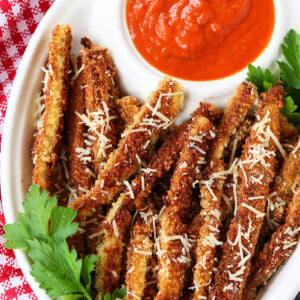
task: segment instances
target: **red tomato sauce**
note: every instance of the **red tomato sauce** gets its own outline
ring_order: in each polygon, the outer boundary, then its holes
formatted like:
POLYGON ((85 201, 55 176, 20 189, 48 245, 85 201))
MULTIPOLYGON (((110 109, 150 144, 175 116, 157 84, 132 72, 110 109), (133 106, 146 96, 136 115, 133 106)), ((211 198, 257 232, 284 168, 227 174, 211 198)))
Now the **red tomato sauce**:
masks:
POLYGON ((243 69, 260 55, 269 43, 274 29, 275 17, 275 10, 273 0, 127 0, 126 7, 126 20, 130 35, 136 48, 148 63, 157 69, 169 75, 183 79, 197 81, 213 80, 223 78, 233 74, 243 69))

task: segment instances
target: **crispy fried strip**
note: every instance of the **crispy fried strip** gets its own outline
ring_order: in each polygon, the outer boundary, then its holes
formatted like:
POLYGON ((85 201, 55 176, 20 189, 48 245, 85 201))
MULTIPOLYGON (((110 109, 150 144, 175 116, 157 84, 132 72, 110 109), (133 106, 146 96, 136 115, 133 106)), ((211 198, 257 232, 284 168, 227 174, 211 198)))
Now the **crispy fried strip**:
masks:
MULTIPOLYGON (((88 219, 80 221, 80 225, 84 230, 84 239, 89 253, 97 253, 97 248, 103 239, 102 222, 104 217, 101 209, 97 209, 88 219)), ((117 100, 117 107, 126 127, 130 126, 134 122, 133 118, 135 114, 139 112, 140 106, 140 102, 133 97, 128 96, 121 99, 117 100)), ((70 124, 70 129, 74 130, 78 135, 80 140, 82 144, 73 144, 74 149, 79 146, 84 147, 83 139, 84 125, 79 123, 80 120, 76 120, 77 116, 75 116, 76 123, 73 121, 75 124, 70 124), (80 136, 78 133, 80 131, 80 136)), ((73 112, 77 111, 81 114, 84 113, 84 109, 85 105, 83 101, 84 101, 84 97, 81 97, 77 102, 78 109, 73 108, 73 112), (79 106, 80 102, 83 106, 79 106)), ((73 154, 77 156, 75 157, 70 156, 69 164, 74 165, 78 154, 77 152, 73 154)), ((86 167, 81 161, 81 167, 77 169, 79 175, 79 172, 83 172, 86 167)), ((85 89, 79 88, 77 96, 84 95, 83 90, 85 89)), ((75 86, 78 80, 83 79, 81 73, 76 80, 73 86, 75 86)), ((76 143, 76 137, 70 140, 68 145, 73 145, 70 143, 76 143)), ((81 87, 83 83, 76 85, 81 87)), ((85 187, 81 183, 80 187, 81 186, 85 187)), ((72 179, 72 174, 70 174, 70 175, 72 179)), ((82 193, 78 194, 82 196, 82 193)))
MULTIPOLYGON (((136 177, 130 185, 130 189, 126 188, 117 201, 113 205, 103 222, 105 229, 103 233, 103 240, 105 240, 105 244, 99 245, 98 255, 102 253, 104 247, 108 253, 111 244, 112 249, 118 249, 114 251, 114 257, 108 256, 103 257, 97 264, 96 275, 96 287, 107 292, 106 287, 111 285, 114 288, 118 287, 118 283, 115 278, 111 279, 112 273, 108 267, 112 264, 111 260, 118 261, 121 265, 123 252, 126 239, 126 234, 129 230, 129 225, 131 218, 128 213, 128 209, 131 210, 135 207, 137 211, 141 211, 147 204, 145 200, 151 192, 157 180, 165 175, 170 169, 174 162, 178 158, 180 150, 185 139, 185 133, 187 129, 187 124, 183 124, 178 128, 176 128, 166 140, 152 159, 147 168, 141 170, 140 175, 136 177), (114 232, 113 221, 117 224, 119 233, 118 240, 116 240, 114 232), (120 217, 125 214, 129 217, 122 223, 117 220, 125 220, 120 217), (118 242, 118 247, 115 246, 118 242), (133 194, 134 199, 131 198, 133 194)), ((117 269, 121 269, 120 265, 117 269)))
POLYGON ((67 25, 58 25, 53 29, 52 38, 48 48, 49 54, 47 69, 48 80, 45 84, 45 110, 42 116, 42 128, 38 131, 34 142, 33 151, 34 162, 33 177, 33 183, 39 185, 41 189, 49 190, 49 184, 48 180, 54 170, 54 166, 57 159, 57 153, 59 144, 62 138, 63 124, 63 117, 67 101, 69 72, 70 68, 70 51, 72 39, 71 28, 67 25))
POLYGON ((121 140, 118 147, 110 156, 105 166, 98 175, 98 178, 89 195, 84 197, 79 198, 74 202, 73 207, 81 211, 81 216, 91 212, 89 207, 110 203, 113 199, 125 186, 127 179, 139 169, 140 165, 140 161, 146 155, 150 143, 155 143, 159 134, 163 129, 168 127, 175 119, 182 106, 183 98, 183 94, 181 86, 176 82, 166 77, 159 85, 158 90, 151 94, 147 103, 141 109, 129 131, 121 140))
MULTIPOLYGON (((69 130, 69 154, 70 156, 69 163, 71 182, 76 187, 80 186, 89 189, 91 185, 90 181, 94 182, 93 177, 89 177, 89 173, 86 173, 86 168, 92 166, 88 166, 82 162, 78 157, 78 153, 76 150, 77 147, 88 148, 84 143, 83 135, 85 131, 85 125, 81 123, 79 118, 75 113, 76 110, 79 114, 84 114, 85 110, 85 106, 84 89, 81 87, 84 86, 83 76, 81 72, 73 84, 74 94, 73 98, 71 97, 69 108, 69 114, 74 117, 70 118, 68 126, 69 130), (88 183, 89 185, 85 184, 83 183, 88 183)), ((103 238, 102 226, 101 224, 104 217, 101 210, 97 209, 90 217, 80 222, 80 227, 84 228, 84 239, 89 253, 96 253, 98 245, 99 245, 103 238)), ((118 100, 118 104, 117 108, 120 109, 120 112, 126 127, 132 124, 134 114, 138 112, 140 108, 140 103, 133 97, 128 96, 118 100)), ((84 193, 79 189, 77 187, 78 195, 82 195, 84 193)))
MULTIPOLYGON (((169 171, 174 162, 178 159, 181 150, 186 139, 186 134, 191 124, 191 120, 189 120, 178 127, 177 127, 169 134, 158 151, 154 155, 146 168, 142 169, 140 174, 132 182, 130 186, 134 196, 133 200, 129 190, 127 187, 120 196, 117 202, 120 203, 120 207, 126 206, 128 205, 130 210, 133 209, 132 205, 134 205, 136 210, 139 211, 143 209, 146 204, 144 201, 151 192, 158 179, 164 177, 169 171)), ((206 103, 202 103, 194 115, 194 119, 203 114, 209 118, 214 111, 215 107, 206 103)), ((108 217, 112 220, 117 212, 116 210, 108 217)))
POLYGON ((255 299, 258 287, 265 285, 278 268, 288 259, 293 252, 298 241, 297 237, 300 231, 300 217, 299 213, 300 207, 300 177, 298 177, 295 182, 294 195, 288 206, 287 213, 285 220, 285 224, 278 228, 276 232, 274 232, 269 242, 265 244, 263 249, 253 263, 251 274, 249 277, 248 285, 244 291, 244 295, 245 299, 255 299))
POLYGON ((249 135, 251 129, 254 123, 254 118, 250 117, 247 116, 236 129, 236 130, 231 137, 227 147, 225 150, 224 156, 224 160, 229 162, 228 163, 229 167, 230 166, 236 157, 240 154, 242 146, 244 142, 249 135))
POLYGON ((282 223, 287 206, 292 197, 293 192, 292 188, 296 178, 300 175, 300 137, 298 137, 298 142, 295 144, 293 149, 285 159, 279 173, 275 179, 275 186, 271 191, 269 197, 269 204, 267 210, 269 216, 268 220, 270 228, 273 229, 277 227, 282 223))
POLYGON ((81 72, 74 82, 72 87, 66 113, 67 118, 66 119, 67 141, 68 147, 68 164, 71 186, 77 191, 77 195, 82 195, 83 191, 79 187, 89 190, 95 180, 93 176, 93 169, 89 161, 91 153, 91 149, 85 142, 86 127, 76 113, 83 114, 85 113, 85 95, 84 82, 83 73, 81 72))
POLYGON ((134 97, 130 96, 126 96, 122 98, 117 100, 117 107, 118 113, 123 120, 125 124, 125 128, 130 126, 130 125, 134 123, 135 116, 139 113, 141 107, 141 103, 134 97))
POLYGON ((279 139, 279 131, 280 127, 279 122, 280 111, 282 107, 282 99, 283 91, 282 86, 279 85, 269 90, 268 94, 263 94, 263 100, 259 104, 259 108, 256 114, 256 122, 253 127, 249 137, 246 141, 243 154, 238 165, 238 171, 239 183, 237 191, 237 205, 236 214, 231 223, 227 235, 227 240, 224 244, 222 258, 215 279, 215 290, 211 292, 209 296, 216 296, 217 299, 242 299, 242 294, 250 269, 251 261, 263 222, 266 203, 269 192, 269 186, 275 174, 276 154, 276 144, 274 139, 279 139), (262 175, 261 182, 251 181, 252 177, 256 178, 262 175))
POLYGON ((131 236, 129 246, 127 253, 127 266, 126 281, 127 295, 125 299, 130 300, 135 300, 137 296, 140 300, 144 295, 144 290, 147 284, 146 280, 146 276, 148 272, 148 267, 150 264, 154 250, 153 235, 153 222, 155 222, 154 216, 156 216, 154 211, 150 206, 146 211, 140 212, 134 224, 131 232, 131 236))
POLYGON ((229 143, 232 136, 239 132, 239 128, 246 117, 249 111, 257 98, 257 93, 256 89, 252 84, 246 83, 242 83, 231 100, 222 118, 217 136, 218 136, 212 147, 211 163, 208 168, 208 176, 209 180, 201 187, 201 205, 202 209, 200 214, 203 219, 203 224, 200 228, 200 232, 196 250, 197 260, 194 269, 194 294, 193 299, 199 299, 207 297, 208 293, 208 287, 212 280, 213 269, 215 264, 214 258, 215 258, 216 247, 221 244, 219 241, 219 235, 221 223, 221 214, 222 204, 221 199, 224 181, 225 181, 224 173, 225 167, 224 158, 225 150, 229 143))
POLYGON ((95 287, 98 291, 104 294, 108 292, 113 292, 114 289, 119 286, 120 274, 122 270, 122 255, 124 247, 126 242, 126 238, 121 238, 126 236, 126 230, 129 225, 131 220, 131 216, 127 209, 123 209, 114 219, 111 223, 109 222, 102 222, 104 237, 101 244, 97 247, 97 253, 99 256, 96 266, 95 273, 96 271, 95 287))
POLYGON ((191 245, 188 239, 188 227, 185 221, 188 216, 190 207, 190 200, 192 192, 192 184, 199 175, 201 169, 205 161, 206 153, 208 149, 208 141, 212 139, 215 135, 213 126, 207 118, 201 116, 194 119, 186 142, 182 151, 171 181, 166 207, 161 216, 160 223, 160 231, 157 248, 157 253, 159 265, 158 278, 158 288, 159 292, 155 298, 156 300, 167 299, 178 299, 182 294, 187 269, 190 263, 190 251, 191 245))
POLYGON ((108 156, 117 145, 116 117, 116 103, 115 103, 119 96, 119 90, 116 83, 116 76, 117 72, 109 55, 107 49, 93 44, 85 37, 82 42, 86 47, 81 50, 84 82, 87 87, 85 88, 86 106, 87 113, 90 120, 88 127, 90 134, 95 138, 91 139, 94 168, 97 172, 101 169, 108 156))
MULTIPOLYGON (((232 165, 237 163, 237 159, 241 156, 242 148, 244 142, 249 135, 252 127, 254 123, 254 119, 247 117, 241 124, 234 135, 232 136, 228 146, 225 151, 224 159, 228 161, 227 166, 227 170, 234 166, 232 165)), ((233 178, 233 174, 228 174, 223 186, 221 201, 222 220, 226 220, 226 225, 231 219, 233 214, 234 206, 234 189, 235 189, 234 185, 235 183, 233 178)))
POLYGON ((297 130, 293 124, 289 123, 286 117, 282 115, 280 117, 280 140, 282 141, 287 140, 291 140, 297 136, 297 130))

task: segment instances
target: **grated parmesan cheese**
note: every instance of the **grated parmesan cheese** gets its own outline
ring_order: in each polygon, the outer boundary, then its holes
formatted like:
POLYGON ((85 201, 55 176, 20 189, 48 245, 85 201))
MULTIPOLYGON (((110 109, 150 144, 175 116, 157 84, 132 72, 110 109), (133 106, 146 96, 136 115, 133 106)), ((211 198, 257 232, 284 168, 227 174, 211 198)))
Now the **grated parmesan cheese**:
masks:
POLYGON ((132 188, 130 184, 126 179, 123 183, 124 183, 128 190, 128 194, 129 194, 131 199, 135 199, 135 198, 132 188))
POLYGON ((119 233, 117 225, 115 220, 113 220, 112 223, 113 228, 115 236, 118 237, 119 237, 119 233))

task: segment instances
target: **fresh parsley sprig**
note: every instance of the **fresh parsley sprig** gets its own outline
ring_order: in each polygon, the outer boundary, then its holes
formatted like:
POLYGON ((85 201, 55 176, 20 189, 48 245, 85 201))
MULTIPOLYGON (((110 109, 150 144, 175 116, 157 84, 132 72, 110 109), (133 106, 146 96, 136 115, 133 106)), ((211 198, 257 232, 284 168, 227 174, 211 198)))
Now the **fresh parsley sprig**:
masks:
POLYGON ((97 300, 113 300, 122 299, 126 296, 127 292, 127 290, 123 288, 119 289, 115 289, 113 293, 114 294, 107 293, 102 299, 101 295, 99 295, 99 299, 97 300))
MULTIPOLYGON (((46 191, 41 191, 38 185, 32 185, 27 196, 27 201, 22 202, 25 212, 18 213, 18 217, 19 223, 8 224, 4 226, 5 233, 4 238, 8 240, 3 245, 9 249, 22 249, 27 251, 28 255, 32 260, 32 269, 31 273, 36 280, 40 283, 40 287, 46 290, 49 296, 56 298, 62 295, 67 300, 84 299, 91 300, 91 273, 99 256, 93 255, 85 256, 83 259, 79 258, 75 249, 70 251, 66 239, 76 233, 79 224, 74 222, 77 212, 71 208, 57 206, 57 197, 49 197, 46 191)), ((122 298, 126 295, 126 290, 122 289, 114 291, 113 296, 118 294, 118 298, 122 298)), ((111 299, 115 299, 110 294, 104 296, 104 300, 111 299)))
POLYGON ((268 91, 269 88, 275 85, 276 81, 279 79, 283 81, 286 94, 284 101, 284 107, 281 113, 287 117, 288 121, 296 125, 300 125, 300 35, 295 30, 291 29, 285 37, 281 47, 282 53, 285 58, 285 61, 276 61, 279 68, 278 72, 272 73, 270 69, 262 70, 260 66, 256 67, 252 65, 248 65, 247 81, 251 82, 257 86, 259 92, 268 91))
POLYGON ((287 61, 279 61, 277 62, 279 66, 280 70, 280 78, 290 86, 296 89, 300 89, 300 35, 297 34, 295 30, 290 30, 284 39, 284 43, 280 46, 283 54, 287 61))

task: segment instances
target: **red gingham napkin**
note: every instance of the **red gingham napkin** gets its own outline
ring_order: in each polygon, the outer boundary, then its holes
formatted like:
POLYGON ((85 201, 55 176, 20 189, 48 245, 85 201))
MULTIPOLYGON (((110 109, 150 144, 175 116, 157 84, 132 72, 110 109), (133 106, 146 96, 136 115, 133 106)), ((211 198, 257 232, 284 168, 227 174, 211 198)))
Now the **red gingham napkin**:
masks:
MULTIPOLYGON (((36 27, 54 0, 0 0, 0 146, 1 143, 3 124, 8 101, 14 77, 24 52, 36 27)), ((2 236, 4 233, 2 228, 5 222, 0 200, 0 300, 9 300, 16 299, 20 300, 37 299, 23 275, 15 259, 14 252, 3 247, 4 240, 2 236)))

